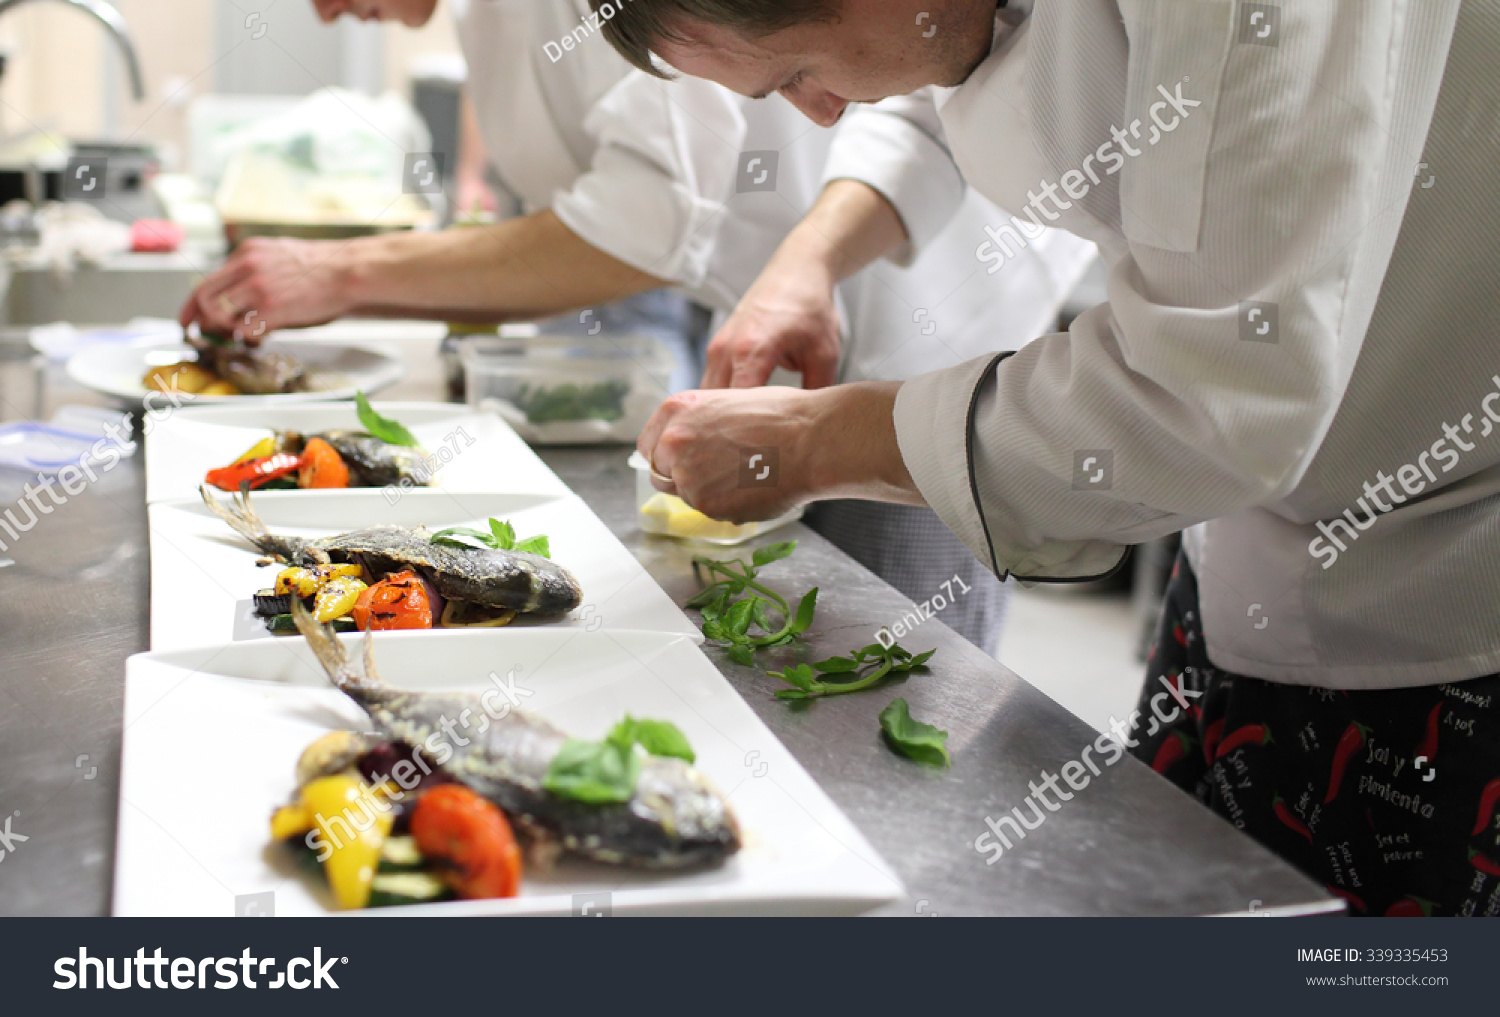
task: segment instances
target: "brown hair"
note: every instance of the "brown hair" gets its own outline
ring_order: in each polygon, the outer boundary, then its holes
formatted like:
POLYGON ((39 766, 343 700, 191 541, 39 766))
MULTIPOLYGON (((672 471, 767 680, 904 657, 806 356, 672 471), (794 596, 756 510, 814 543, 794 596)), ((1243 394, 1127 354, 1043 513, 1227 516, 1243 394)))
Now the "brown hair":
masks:
POLYGON ((652 57, 652 52, 661 41, 682 42, 690 41, 684 33, 684 22, 693 21, 759 36, 768 35, 797 24, 835 19, 842 0, 589 0, 590 7, 597 14, 604 15, 603 7, 612 8, 613 14, 600 17, 600 28, 611 45, 632 65, 657 77, 666 77, 652 57))

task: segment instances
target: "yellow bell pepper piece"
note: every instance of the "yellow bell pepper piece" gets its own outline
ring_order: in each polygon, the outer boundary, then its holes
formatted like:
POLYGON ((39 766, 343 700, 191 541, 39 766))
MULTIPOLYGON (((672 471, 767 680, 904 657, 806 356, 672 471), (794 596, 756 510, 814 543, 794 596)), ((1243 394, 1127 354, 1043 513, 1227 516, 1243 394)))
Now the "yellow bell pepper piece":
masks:
POLYGON ((271 836, 274 841, 288 840, 306 833, 312 828, 312 818, 301 803, 280 807, 273 815, 271 822, 271 836))
POLYGON ((274 436, 268 436, 255 444, 234 462, 235 465, 270 456, 276 453, 276 442, 274 436))
POLYGON ((346 616, 352 612, 360 596, 369 587, 361 579, 345 576, 340 576, 329 581, 316 595, 314 607, 314 616, 317 622, 325 624, 346 616))
POLYGON ((340 908, 357 909, 366 907, 380 859, 381 850, 393 824, 395 814, 379 795, 355 775, 337 775, 313 781, 302 789, 301 803, 329 852, 323 864, 330 887, 340 908))

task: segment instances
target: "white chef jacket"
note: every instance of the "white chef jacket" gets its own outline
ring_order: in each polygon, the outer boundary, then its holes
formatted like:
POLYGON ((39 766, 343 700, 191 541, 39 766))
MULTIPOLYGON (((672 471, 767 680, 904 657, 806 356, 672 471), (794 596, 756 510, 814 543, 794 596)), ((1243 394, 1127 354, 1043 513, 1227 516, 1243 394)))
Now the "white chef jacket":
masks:
POLYGON ((992 56, 939 110, 956 160, 971 185, 1010 208, 1042 196, 1043 218, 1097 241, 1109 270, 1109 302, 998 364, 982 360, 910 381, 899 396, 895 420, 904 457, 927 500, 981 558, 1020 576, 1070 578, 1108 571, 1127 545, 1193 525, 1186 542, 1197 572, 1208 655, 1218 667, 1271 680, 1345 688, 1400 687, 1471 678, 1500 670, 1500 439, 1500 274, 1499 117, 1500 4, 1466 2, 1457 34, 1458 0, 1378 0, 1279 4, 1270 28, 1263 7, 1222 0, 1040 0, 1026 25, 1000 35, 992 56))
POLYGON ((811 208, 828 181, 844 178, 862 180, 888 197, 912 236, 908 249, 844 282, 838 294, 846 329, 842 379, 901 379, 989 351, 1017 349, 1052 325, 1060 306, 1095 256, 1092 244, 1061 231, 1051 230, 1002 271, 991 274, 972 257, 986 225, 1002 213, 967 188, 930 122, 867 108, 833 131, 815 127, 779 96, 753 102, 700 79, 662 81, 631 69, 588 24, 585 0, 462 0, 454 6, 470 71, 471 98, 498 174, 529 210, 550 207, 579 237, 616 258, 675 284, 723 314, 733 309, 787 234, 811 208), (574 32, 572 49, 560 49, 562 36, 574 32))

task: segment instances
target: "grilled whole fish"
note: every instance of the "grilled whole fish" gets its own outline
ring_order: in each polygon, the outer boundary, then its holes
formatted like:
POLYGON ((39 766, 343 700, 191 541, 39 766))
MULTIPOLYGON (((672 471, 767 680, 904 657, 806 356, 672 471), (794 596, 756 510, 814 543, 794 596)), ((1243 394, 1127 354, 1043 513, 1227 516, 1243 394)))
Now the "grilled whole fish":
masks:
POLYGON ((222 379, 232 383, 245 395, 269 395, 303 391, 308 387, 305 369, 300 362, 288 354, 261 349, 252 350, 239 344, 208 341, 195 341, 190 344, 197 350, 199 363, 222 379))
POLYGON ((420 449, 391 445, 364 432, 335 430, 318 435, 335 449, 349 468, 355 485, 365 487, 385 487, 398 484, 404 479, 417 486, 429 485, 433 478, 433 463, 420 449))
POLYGON ((423 528, 375 527, 315 540, 272 535, 250 506, 248 491, 239 493, 228 506, 215 497, 208 485, 200 485, 200 493, 210 510, 270 558, 292 565, 359 563, 377 577, 413 568, 445 599, 537 616, 561 615, 580 606, 582 595, 578 582, 568 571, 545 557, 517 551, 448 547, 431 544, 431 534, 423 528))
POLYGON ((373 667, 372 641, 366 636, 363 675, 356 673, 332 627, 317 624, 300 601, 293 600, 293 619, 334 684, 364 710, 380 735, 416 748, 436 742, 454 753, 440 767, 444 773, 494 803, 523 827, 543 832, 567 852, 604 863, 655 869, 678 869, 718 864, 740 849, 739 827, 727 803, 705 778, 682 760, 651 757, 644 760, 633 798, 624 804, 590 804, 557 797, 542 786, 547 769, 568 736, 547 722, 513 709, 475 730, 468 727, 468 717, 493 718, 482 702, 482 693, 401 691, 382 685, 373 667), (457 726, 464 727, 460 737, 450 737, 457 726))

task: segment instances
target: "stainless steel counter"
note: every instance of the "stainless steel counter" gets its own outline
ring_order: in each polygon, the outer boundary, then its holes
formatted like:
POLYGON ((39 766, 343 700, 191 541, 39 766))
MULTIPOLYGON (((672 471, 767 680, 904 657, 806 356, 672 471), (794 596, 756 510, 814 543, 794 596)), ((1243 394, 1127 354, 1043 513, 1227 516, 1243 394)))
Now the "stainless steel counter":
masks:
MULTIPOLYGON (((710 647, 709 655, 762 719, 902 876, 911 898, 886 913, 933 915, 1162 915, 1281 910, 1291 913, 1338 912, 1342 904, 1129 757, 1108 769, 992 865, 973 847, 990 817, 1022 805, 1030 782, 1078 757, 1098 737, 1092 729, 935 620, 901 642, 911 651, 937 649, 931 670, 871 693, 796 706, 772 699, 777 683, 758 670, 736 666, 710 647), (877 714, 897 695, 907 698, 915 715, 949 731, 955 766, 946 772, 896 758, 881 742, 877 714)), ((1 554, 0 599, 0 832, 10 816, 11 846, 0 859, 0 914, 102 915, 109 909, 118 780, 124 658, 148 646, 148 544, 139 455, 55 510, 1 554)), ((874 641, 874 632, 912 610, 909 600, 800 525, 766 538, 799 540, 797 554, 766 577, 787 594, 821 587, 818 615, 805 647, 789 647, 766 656, 776 664, 827 657, 874 641)), ((546 450, 544 459, 584 498, 679 603, 696 590, 687 545, 643 535, 635 525, 633 483, 622 449, 546 450)), ((40 377, 28 354, 0 354, 0 421, 49 414, 59 403, 95 401, 40 377)), ((437 360, 425 345, 407 350, 414 370, 391 398, 438 399, 437 360)), ((0 511, 15 504, 29 478, 0 469, 0 511)))

